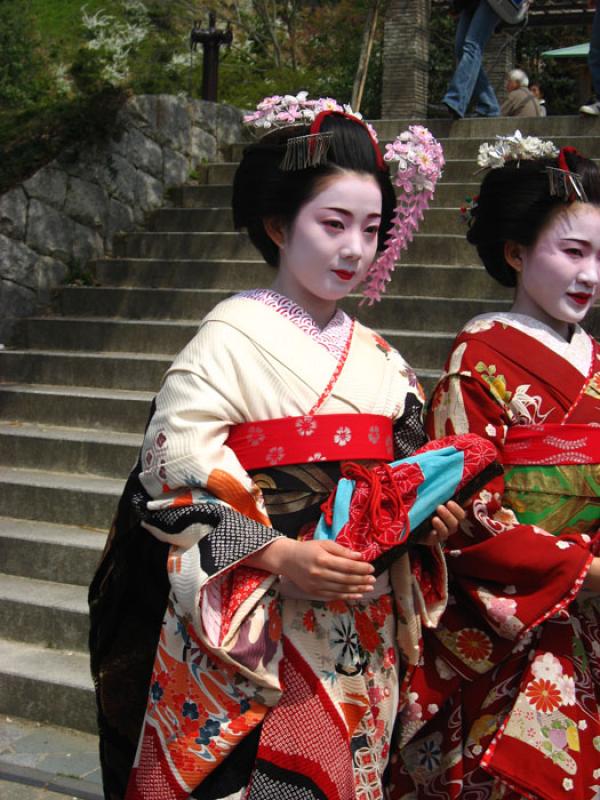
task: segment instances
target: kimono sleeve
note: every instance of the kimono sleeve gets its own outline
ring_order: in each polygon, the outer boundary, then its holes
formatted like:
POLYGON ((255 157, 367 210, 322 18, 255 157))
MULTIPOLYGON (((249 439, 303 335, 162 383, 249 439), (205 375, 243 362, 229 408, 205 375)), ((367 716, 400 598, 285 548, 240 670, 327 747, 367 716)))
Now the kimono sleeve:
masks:
MULTIPOLYGON (((458 630, 479 629, 487 642, 490 627, 497 634, 496 643, 517 641, 540 622, 569 605, 578 592, 589 565, 590 558, 588 546, 579 536, 553 536, 535 526, 520 524, 513 510, 504 505, 504 477, 498 476, 488 483, 466 506, 467 518, 459 530, 446 542, 447 561, 453 587, 468 602, 450 606, 444 620, 447 628, 440 636, 455 658, 461 656, 455 646, 458 630)), ((496 353, 493 358, 485 346, 475 341, 462 341, 450 356, 447 371, 434 391, 425 424, 431 437, 472 432, 491 439, 501 452, 508 428, 513 422, 506 382, 496 353)), ((485 661, 490 667, 494 658, 485 661)))
POLYGON ((227 325, 206 322, 194 338, 175 360, 166 375, 156 399, 156 409, 145 434, 141 457, 142 471, 139 479, 151 498, 166 500, 204 491, 248 517, 266 525, 270 525, 259 490, 250 478, 227 443, 230 427, 248 419, 247 385, 252 381, 252 364, 247 360, 248 347, 247 338, 227 325))

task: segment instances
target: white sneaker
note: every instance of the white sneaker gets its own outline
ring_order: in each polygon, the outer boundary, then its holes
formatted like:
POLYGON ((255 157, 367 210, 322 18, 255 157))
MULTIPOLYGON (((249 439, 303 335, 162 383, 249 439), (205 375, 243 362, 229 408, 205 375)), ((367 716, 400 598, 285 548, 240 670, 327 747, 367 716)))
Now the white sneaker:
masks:
POLYGON ((579 112, 583 114, 594 116, 600 116, 600 101, 596 101, 596 102, 584 105, 579 108, 579 112))

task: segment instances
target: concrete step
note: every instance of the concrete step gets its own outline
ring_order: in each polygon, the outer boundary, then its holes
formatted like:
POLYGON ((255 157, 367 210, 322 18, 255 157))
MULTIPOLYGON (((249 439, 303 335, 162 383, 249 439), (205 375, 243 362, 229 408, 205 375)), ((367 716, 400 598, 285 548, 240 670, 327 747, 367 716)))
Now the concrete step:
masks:
POLYGON ((68 727, 92 733, 96 732, 96 710, 87 654, 66 650, 51 650, 38 646, 0 638, 0 712, 7 714, 68 727))
POLYGON ((38 471, 0 466, 0 516, 77 526, 87 526, 98 529, 108 529, 112 521, 125 481, 95 476, 45 471, 38 471))
MULTIPOLYGON (((215 304, 233 294, 227 291, 213 290, 179 290, 159 289, 66 287, 62 294, 62 305, 66 314, 72 313, 75 308, 81 313, 103 317, 109 316, 117 307, 120 314, 128 318, 190 320, 194 314, 199 321, 215 304)), ((363 298, 359 295, 351 295, 342 304, 345 309, 366 324, 376 328, 400 330, 422 330, 456 333, 461 325, 477 314, 494 310, 499 307, 507 307, 509 301, 490 300, 478 298, 443 298, 427 296, 405 296, 386 294, 379 304, 358 306, 363 298)))
POLYGON ((127 353, 87 353, 38 350, 14 350, 6 349, 0 352, 1 371, 5 381, 15 383, 33 383, 67 385, 79 387, 98 387, 140 391, 157 391, 165 371, 170 365, 171 359, 151 354, 127 353))
POLYGON ((90 430, 16 422, 0 422, 0 463, 7 466, 16 465, 20 468, 92 474, 114 478, 123 478, 127 476, 135 463, 142 438, 141 433, 137 435, 107 431, 90 430))
MULTIPOLYGON (((87 595, 87 588, 82 586, 39 580, 0 573, 0 638, 7 638, 53 649, 87 651, 89 627, 87 595)), ((75 562, 72 566, 73 572, 78 568, 75 562)))
POLYGON ((155 212, 148 222, 148 229, 157 232, 175 231, 196 232, 230 232, 234 230, 232 212, 229 207, 221 208, 199 208, 195 209, 177 208, 162 208, 155 212))
POLYGON ((99 430, 125 431, 138 434, 143 431, 148 417, 154 392, 136 392, 116 389, 104 390, 96 388, 23 384, 0 384, 0 419, 6 421, 17 421, 62 426, 74 426, 99 430))
POLYGON ((254 251, 252 259, 139 259, 135 258, 113 259, 103 259, 96 262, 96 274, 99 285, 143 286, 150 288, 214 288, 233 289, 237 291, 272 284, 277 271, 261 260, 258 253, 254 251))
MULTIPOLYGON (((147 233, 127 233, 114 242, 115 257, 153 258, 204 259, 209 257, 243 259, 261 258, 245 233, 232 232, 212 233, 147 233)), ((473 249, 466 241, 464 235, 449 235, 417 234, 407 249, 407 258, 414 263, 439 263, 443 254, 444 263, 471 265, 476 263, 473 249)))
MULTIPOLYGON (((100 281, 105 288, 117 286, 192 289, 232 289, 241 290, 261 286, 270 286, 277 272, 263 262, 255 261, 217 262, 197 260, 126 259, 99 261, 97 268, 100 281)), ((405 292, 411 295, 425 294, 452 297, 511 297, 512 292, 503 288, 492 279, 481 266, 442 265, 438 263, 416 264, 410 262, 407 254, 393 274, 388 289, 390 293, 397 294, 405 292)), ((91 341, 102 340, 103 333, 95 334, 95 327, 100 321, 95 321, 86 334, 91 341)), ((19 338, 19 343, 24 345, 28 342, 41 341, 38 334, 33 339, 19 338)), ((34 318, 31 326, 37 326, 41 318, 34 318)), ((472 247, 473 259, 477 260, 476 251, 472 247)), ((438 211, 432 208, 429 213, 433 215, 438 211)), ((154 352, 162 352, 158 344, 154 352)), ((458 219, 458 211, 452 213, 458 219)), ((65 337, 65 342, 72 337, 65 337)), ((114 349, 121 349, 115 344, 114 349)))
POLYGON ((29 318, 24 324, 25 329, 20 336, 19 346, 40 349, 44 345, 49 349, 100 352, 120 352, 142 354, 174 355, 194 336, 199 322, 158 321, 101 319, 95 319, 92 327, 89 318, 82 317, 45 317, 43 318, 29 318))
POLYGON ((74 584, 84 587, 89 585, 98 564, 106 539, 106 531, 5 517, 0 517, 0 562, 3 573, 16 576, 27 577, 42 581, 49 581, 74 584))
POLYGON ((457 121, 446 119, 427 119, 421 120, 399 119, 373 120, 372 123, 378 134, 379 139, 385 141, 391 140, 410 125, 424 124, 438 139, 455 138, 477 138, 491 141, 497 134, 510 135, 518 129, 524 135, 533 135, 545 139, 557 137, 571 138, 573 136, 600 136, 600 119, 581 115, 571 115, 569 116, 552 116, 540 118, 490 117, 486 118, 469 118, 457 121))
POLYGON ((116 257, 159 258, 191 258, 250 259, 260 257, 245 233, 231 232, 214 233, 143 232, 121 234, 113 241, 113 252, 116 257))

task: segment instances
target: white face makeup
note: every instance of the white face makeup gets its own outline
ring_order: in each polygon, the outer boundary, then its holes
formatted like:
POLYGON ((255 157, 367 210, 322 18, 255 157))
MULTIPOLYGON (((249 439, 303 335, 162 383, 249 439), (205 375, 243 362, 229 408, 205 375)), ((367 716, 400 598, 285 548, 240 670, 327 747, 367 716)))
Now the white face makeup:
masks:
POLYGON ((382 206, 381 191, 374 177, 348 172, 327 181, 321 191, 301 208, 290 229, 281 232, 279 268, 273 288, 297 303, 311 315, 320 327, 324 327, 334 314, 337 302, 351 292, 363 281, 376 254, 382 206))
POLYGON ((548 227, 543 230, 535 244, 529 247, 517 246, 520 255, 509 260, 519 273, 513 312, 526 314, 546 324, 566 339, 570 338, 570 326, 583 320, 598 295, 600 287, 600 209, 590 204, 575 203, 555 216, 548 227))

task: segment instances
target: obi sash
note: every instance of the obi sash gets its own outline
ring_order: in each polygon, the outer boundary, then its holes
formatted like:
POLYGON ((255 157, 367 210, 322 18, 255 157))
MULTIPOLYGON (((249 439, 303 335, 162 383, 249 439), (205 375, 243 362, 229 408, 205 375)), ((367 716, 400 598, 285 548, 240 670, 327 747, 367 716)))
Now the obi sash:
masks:
POLYGON ((231 427, 227 444, 235 453, 242 466, 247 470, 287 465, 326 461, 368 460, 391 461, 393 456, 392 420, 387 416, 371 414, 323 414, 291 417, 240 424, 231 427))
POLYGON ((600 427, 587 424, 541 424, 528 426, 515 426, 509 429, 502 454, 506 472, 505 481, 506 486, 505 501, 522 523, 535 525, 554 534, 595 532, 600 526, 600 427))
POLYGON ((375 574, 382 572, 412 544, 417 542, 431 530, 431 519, 438 505, 453 499, 462 504, 502 470, 497 460, 497 449, 491 442, 474 434, 463 434, 432 441, 416 451, 414 455, 388 464, 378 464, 368 468, 362 465, 349 463, 342 465, 342 476, 324 508, 314 534, 314 539, 331 539, 362 554, 364 558, 375 565, 375 574))

